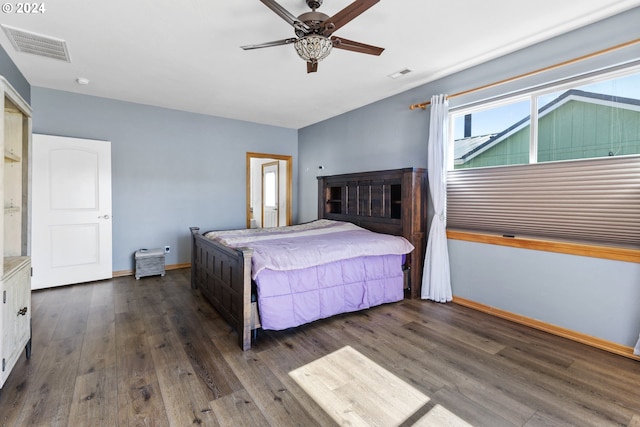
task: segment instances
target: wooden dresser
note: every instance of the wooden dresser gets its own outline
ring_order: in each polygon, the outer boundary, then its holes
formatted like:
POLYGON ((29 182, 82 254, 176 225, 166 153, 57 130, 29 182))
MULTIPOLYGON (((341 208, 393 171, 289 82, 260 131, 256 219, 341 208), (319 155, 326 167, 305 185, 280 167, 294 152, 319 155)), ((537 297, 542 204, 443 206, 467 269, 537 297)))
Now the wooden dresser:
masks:
POLYGON ((351 222, 373 231, 402 236, 412 243, 415 249, 407 258, 409 268, 409 288, 408 297, 419 298, 422 279, 422 274, 426 244, 427 204, 428 197, 427 170, 418 168, 404 168, 400 169, 354 173, 318 177, 318 219, 322 218, 351 222))

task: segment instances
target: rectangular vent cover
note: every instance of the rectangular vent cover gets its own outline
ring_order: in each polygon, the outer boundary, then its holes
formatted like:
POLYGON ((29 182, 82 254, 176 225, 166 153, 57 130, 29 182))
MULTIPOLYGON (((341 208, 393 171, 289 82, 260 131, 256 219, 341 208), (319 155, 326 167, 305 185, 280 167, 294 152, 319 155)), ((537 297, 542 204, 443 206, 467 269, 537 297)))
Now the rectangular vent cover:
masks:
POLYGON ((413 71, 413 70, 409 68, 405 68, 401 70, 396 72, 389 75, 387 76, 393 79, 396 79, 409 73, 413 71))
POLYGON ((4 25, 1 25, 16 50, 20 52, 28 53, 69 62, 71 62, 67 46, 64 40, 38 34, 4 25))

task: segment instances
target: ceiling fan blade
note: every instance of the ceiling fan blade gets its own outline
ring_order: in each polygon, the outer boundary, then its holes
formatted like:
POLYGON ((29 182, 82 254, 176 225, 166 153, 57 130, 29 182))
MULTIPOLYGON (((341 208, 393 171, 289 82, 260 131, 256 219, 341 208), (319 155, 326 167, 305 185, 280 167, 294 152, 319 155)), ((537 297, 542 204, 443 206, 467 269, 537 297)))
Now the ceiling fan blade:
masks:
POLYGON ((263 48, 283 45, 290 44, 294 43, 297 39, 298 38, 286 38, 288 39, 279 40, 258 44, 241 46, 242 49, 247 50, 258 49, 263 48))
POLYGON ((301 30, 305 33, 308 33, 310 30, 309 26, 302 22, 274 0, 259 0, 268 7, 279 16, 295 28, 301 30))
POLYGON ((374 46, 350 40, 339 37, 333 36, 330 38, 333 43, 333 47, 335 48, 368 54, 379 56, 384 50, 384 48, 374 46))
POLYGON ((317 72, 318 68, 318 62, 307 62, 307 73, 317 72))
POLYGON ((348 6, 323 22, 322 25, 324 29, 322 34, 328 36, 367 10, 380 1, 378 0, 356 0, 348 6))

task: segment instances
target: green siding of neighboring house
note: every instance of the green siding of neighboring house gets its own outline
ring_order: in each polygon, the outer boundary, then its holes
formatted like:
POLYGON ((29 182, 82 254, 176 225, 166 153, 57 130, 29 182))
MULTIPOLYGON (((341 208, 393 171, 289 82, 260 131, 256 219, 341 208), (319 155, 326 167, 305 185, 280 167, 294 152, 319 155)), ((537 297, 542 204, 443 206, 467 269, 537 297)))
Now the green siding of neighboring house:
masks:
POLYGON ((584 158, 605 157, 611 154, 615 156, 640 153, 640 112, 632 110, 576 101, 571 101, 541 118, 538 130, 538 162, 584 158))
POLYGON ((529 125, 524 129, 519 131, 473 158, 463 164, 455 166, 455 169, 472 168, 501 165, 525 164, 529 163, 529 125))
MULTIPOLYGON (((611 152, 615 156, 640 153, 640 111, 572 100, 539 118, 538 135, 538 162, 609 156, 611 152)), ((492 147, 461 165, 456 165, 456 169, 487 166, 523 164, 529 163, 529 139, 530 129, 528 125, 513 134, 498 142, 492 147)))

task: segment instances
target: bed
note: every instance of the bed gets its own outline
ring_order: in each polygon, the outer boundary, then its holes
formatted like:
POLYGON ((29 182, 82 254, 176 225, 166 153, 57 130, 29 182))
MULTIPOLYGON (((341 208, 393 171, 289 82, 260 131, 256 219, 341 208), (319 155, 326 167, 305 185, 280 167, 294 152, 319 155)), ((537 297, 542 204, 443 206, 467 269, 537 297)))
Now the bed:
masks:
POLYGON ((215 231, 201 234, 198 227, 191 227, 192 243, 192 287, 200 289, 203 295, 226 320, 237 329, 240 347, 245 351, 251 347, 252 331, 260 327, 267 329, 284 329, 340 313, 353 311, 418 295, 425 241, 426 203, 426 172, 422 169, 402 169, 318 177, 319 193, 318 221, 285 228, 272 229, 215 231), (380 240, 386 252, 360 240, 360 236, 380 240), (283 244, 285 257, 277 257, 273 244, 283 244), (303 255, 303 249, 315 246, 322 249, 303 255), (356 246, 346 246, 345 242, 359 242, 356 246))

